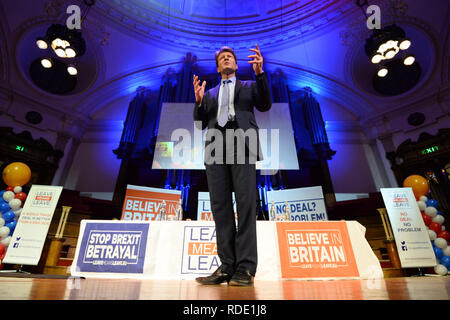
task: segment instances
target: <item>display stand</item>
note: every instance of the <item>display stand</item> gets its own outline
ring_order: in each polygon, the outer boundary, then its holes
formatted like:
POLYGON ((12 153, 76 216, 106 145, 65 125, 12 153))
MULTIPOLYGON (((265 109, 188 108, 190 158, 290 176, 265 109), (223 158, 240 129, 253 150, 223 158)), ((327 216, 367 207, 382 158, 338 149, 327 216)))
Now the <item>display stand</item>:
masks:
POLYGON ((387 213, 385 208, 377 209, 380 215, 384 229, 386 237, 384 241, 392 267, 393 268, 385 268, 383 271, 386 277, 393 277, 404 276, 404 272, 401 266, 401 264, 397 249, 392 230, 387 213))
POLYGON ((57 266, 60 256, 63 245, 66 239, 64 238, 60 238, 52 237, 51 240, 50 246, 47 257, 45 265, 48 266, 57 266))

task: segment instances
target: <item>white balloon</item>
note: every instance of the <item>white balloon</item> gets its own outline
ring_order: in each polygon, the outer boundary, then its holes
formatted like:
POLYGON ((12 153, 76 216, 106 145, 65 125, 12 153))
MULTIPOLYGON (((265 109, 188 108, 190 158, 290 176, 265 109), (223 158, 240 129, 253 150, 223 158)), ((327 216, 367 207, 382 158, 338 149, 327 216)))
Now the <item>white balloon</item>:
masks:
POLYGON ((435 246, 442 249, 446 249, 447 247, 447 241, 443 238, 436 238, 434 242, 435 246))
POLYGON ((14 188, 14 193, 18 193, 22 192, 22 187, 21 186, 17 186, 15 187, 14 188))
POLYGON ((446 256, 449 256, 450 258, 450 246, 448 246, 443 250, 443 254, 446 256))
POLYGON ((422 201, 417 201, 418 206, 420 210, 420 211, 424 211, 426 208, 426 203, 422 201))
POLYGON ((443 224, 441 227, 441 231, 447 230, 446 229, 444 225, 443 224))
POLYGON ((21 207, 21 203, 22 204, 20 199, 11 199, 13 200, 9 201, 9 205, 13 211, 19 209, 21 207))
POLYGON ((432 239, 432 241, 436 240, 437 236, 436 232, 432 230, 428 230, 428 233, 431 241, 432 239))
POLYGON ((22 210, 22 208, 20 208, 12 212, 16 213, 15 214, 15 218, 16 220, 20 217, 22 210))
POLYGON ((11 211, 13 211, 16 215, 21 213, 23 208, 20 207, 14 210, 11 209, 11 211))
POLYGON ((0 227, 4 226, 5 222, 6 221, 2 218, 0 218, 0 227))
POLYGON ((1 227, 0 228, 0 238, 2 239, 8 236, 10 232, 10 229, 8 227, 4 226, 3 226, 1 227))
POLYGON ((442 225, 444 223, 445 219, 442 215, 438 215, 431 220, 434 222, 436 222, 442 225))
POLYGON ((431 207, 428 207, 424 210, 425 214, 426 214, 433 218, 437 216, 437 209, 433 207, 429 206, 431 207))
POLYGON ((446 267, 444 265, 440 264, 438 264, 438 265, 434 267, 434 269, 435 273, 442 276, 447 275, 448 271, 446 267))
POLYGON ((425 196, 421 196, 419 199, 419 200, 424 202, 425 204, 428 199, 426 196, 425 196))
POLYGON ((15 192, 10 191, 6 191, 3 195, 3 199, 7 202, 9 203, 12 199, 14 199, 15 194, 13 193, 15 192))
POLYGON ((5 238, 0 241, 5 247, 8 247, 10 243, 11 239, 11 236, 9 236, 5 238))

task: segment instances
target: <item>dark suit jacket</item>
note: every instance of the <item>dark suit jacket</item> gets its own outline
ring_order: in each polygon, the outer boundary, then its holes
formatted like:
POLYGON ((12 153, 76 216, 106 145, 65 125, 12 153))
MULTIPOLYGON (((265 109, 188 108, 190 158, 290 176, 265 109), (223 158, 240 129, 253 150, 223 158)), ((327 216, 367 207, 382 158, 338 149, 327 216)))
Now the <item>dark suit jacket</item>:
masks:
MULTIPOLYGON (((254 113, 254 106, 259 111, 263 112, 267 111, 271 108, 272 102, 269 84, 265 73, 256 76, 256 81, 242 81, 236 80, 234 98, 235 117, 239 128, 245 131, 249 129, 256 129, 258 148, 258 155, 257 160, 259 161, 263 159, 262 155, 260 151, 258 128, 254 113)), ((218 100, 220 84, 215 87, 207 91, 204 96, 200 107, 195 103, 193 116, 195 121, 201 121, 201 131, 207 127, 210 129, 216 129, 218 106, 218 100)), ((205 153, 205 162, 208 155, 205 153)))

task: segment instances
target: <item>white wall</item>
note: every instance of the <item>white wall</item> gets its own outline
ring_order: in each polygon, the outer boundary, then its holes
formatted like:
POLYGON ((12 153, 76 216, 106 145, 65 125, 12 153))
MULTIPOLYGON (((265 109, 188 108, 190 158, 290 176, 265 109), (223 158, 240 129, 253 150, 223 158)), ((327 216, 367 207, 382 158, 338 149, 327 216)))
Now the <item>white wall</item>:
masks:
POLYGON ((113 152, 113 150, 118 148, 123 128, 123 123, 126 117, 128 107, 132 97, 123 97, 113 101, 95 115, 95 118, 90 121, 81 140, 71 166, 66 180, 64 186, 69 189, 77 190, 83 192, 96 193, 113 193, 120 168, 121 162, 113 152))
POLYGON ((345 108, 331 99, 318 96, 317 99, 320 105, 322 115, 326 125, 327 134, 331 149, 337 152, 328 163, 330 173, 335 193, 365 193, 376 192, 377 188, 380 183, 376 183, 377 167, 371 168, 373 155, 369 146, 369 141, 366 136, 362 131, 359 122, 355 116, 345 108))
POLYGON ((91 142, 85 142, 80 144, 65 184, 65 188, 85 192, 113 192, 120 167, 120 160, 116 158, 112 151, 118 147, 118 143, 112 142, 101 142, 97 143, 91 142))

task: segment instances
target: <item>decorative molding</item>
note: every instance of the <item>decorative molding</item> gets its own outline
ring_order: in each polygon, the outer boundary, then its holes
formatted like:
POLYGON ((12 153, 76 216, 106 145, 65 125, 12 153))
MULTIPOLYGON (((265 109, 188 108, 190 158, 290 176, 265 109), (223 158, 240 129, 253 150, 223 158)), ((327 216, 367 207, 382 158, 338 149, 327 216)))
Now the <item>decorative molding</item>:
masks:
MULTIPOLYGON (((183 49, 187 46, 197 51, 209 51, 213 48, 221 47, 225 43, 231 46, 237 51, 247 49, 257 41, 260 46, 269 49, 279 49, 280 46, 308 38, 317 36, 317 32, 333 28, 335 23, 341 21, 357 9, 354 4, 343 0, 326 0, 318 2, 298 2, 285 10, 273 10, 262 14, 239 18, 228 16, 224 19, 202 17, 186 14, 186 10, 176 10, 170 7, 157 8, 155 3, 144 5, 131 0, 98 0, 95 7, 96 11, 134 34, 156 42, 160 45, 168 45, 183 49)), ((262 6, 270 2, 262 1, 254 4, 262 6)), ((185 2, 192 4, 194 0, 185 2)), ((190 6, 185 4, 184 9, 190 6)))
MULTIPOLYGON (((7 40, 7 23, 6 19, 0 19, 0 75, 0 81, 8 83, 9 79, 9 59, 8 46, 9 42, 7 40)), ((2 5, 0 3, 0 17, 4 17, 5 15, 2 5)))
POLYGON ((299 81, 302 83, 313 85, 319 88, 320 92, 315 94, 330 98, 348 110, 358 118, 364 118, 376 110, 375 105, 370 101, 353 89, 341 81, 328 74, 325 74, 321 71, 311 69, 300 65, 272 60, 266 60, 265 63, 268 67, 272 65, 275 67, 281 67, 289 80, 288 84, 291 88, 293 82, 299 81))
MULTIPOLYGON (((77 103, 76 108, 77 112, 90 116, 99 111, 114 100, 127 94, 131 94, 138 87, 144 85, 149 88, 159 90, 163 75, 171 68, 175 68, 183 63, 183 56, 178 60, 174 60, 163 62, 119 75, 92 91, 87 96, 77 103)), ((343 83, 329 75, 325 75, 319 71, 310 69, 303 66, 271 60, 266 60, 265 63, 267 72, 274 71, 278 68, 282 68, 287 75, 291 84, 297 81, 307 83, 321 89, 319 95, 327 97, 333 100, 359 118, 367 117, 370 113, 376 110, 372 103, 343 83)), ((196 61, 199 69, 206 65, 214 64, 213 60, 209 59, 200 59, 196 61)))
MULTIPOLYGON (((66 11, 67 7, 73 4, 73 0, 50 0, 44 3, 44 8, 46 15, 47 19, 52 18, 56 20, 60 23, 64 23, 68 16, 66 11)), ((91 38, 94 39, 103 46, 108 45, 111 34, 105 31, 104 25, 100 23, 97 20, 90 18, 88 14, 82 22, 81 29, 88 29, 91 34, 91 38)), ((81 5, 81 11, 86 10, 85 5, 81 5)))
MULTIPOLYGON (((348 24, 346 28, 340 32, 339 36, 342 44, 346 46, 352 47, 354 44, 358 44, 364 41, 373 32, 367 28, 366 19, 362 12, 358 10, 358 15, 354 17, 352 21, 348 24)), ((400 16, 402 19, 405 15, 408 8, 407 4, 403 2, 405 0, 380 0, 376 3, 380 8, 381 13, 382 11, 382 25, 384 26, 393 24, 393 22, 398 20, 400 16)))
POLYGON ((44 9, 45 11, 48 16, 56 17, 60 16, 64 11, 65 14, 65 8, 69 5, 69 1, 67 0, 49 0, 51 1, 46 1, 44 5, 44 9))
POLYGON ((51 105, 44 104, 29 97, 9 89, 0 87, 0 100, 3 92, 5 97, 10 101, 6 109, 2 109, 0 104, 0 111, 2 111, 9 117, 15 120, 12 120, 34 129, 51 133, 58 133, 58 132, 70 135, 73 137, 82 136, 89 119, 84 115, 80 113, 76 113, 64 108, 59 109, 51 105), (34 125, 25 120, 24 116, 27 110, 33 110, 45 115, 44 120, 51 118, 59 121, 50 127, 48 126, 49 122, 47 121, 34 125), (14 107, 17 104, 23 111, 18 114, 14 107))
POLYGON ((448 84, 450 81, 450 6, 449 6, 446 14, 446 18, 445 21, 446 21, 443 32, 444 36, 445 35, 443 39, 444 41, 444 45, 442 46, 443 50, 442 49, 443 54, 442 59, 441 83, 444 84, 448 84))
POLYGON ((2 87, 1 83, 0 85, 0 115, 7 112, 11 105, 13 100, 13 95, 12 90, 8 87, 2 87))
MULTIPOLYGON (((106 131, 111 132, 118 131, 122 132, 122 131, 124 127, 124 121, 122 120, 91 120, 88 124, 86 130, 86 131, 93 132, 104 132, 106 131)), ((119 139, 120 141, 120 136, 119 139)))
POLYGON ((325 121, 325 127, 327 132, 362 132, 362 127, 359 121, 332 121, 329 120, 325 121))
POLYGON ((360 123, 357 121, 325 121, 325 127, 330 145, 343 144, 369 144, 370 142, 363 130, 360 123))
POLYGON ((133 93, 138 87, 144 85, 150 89, 159 89, 162 77, 169 68, 177 65, 181 65, 184 61, 180 60, 174 61, 173 60, 154 65, 148 66, 143 68, 118 75, 113 79, 109 80, 93 90, 75 105, 77 112, 91 116, 116 99, 122 96, 133 93))
MULTIPOLYGON (((434 104, 439 104, 439 101, 448 101, 450 97, 450 86, 443 88, 438 88, 433 92, 425 96, 417 97, 414 100, 406 102, 396 108, 394 108, 380 112, 362 120, 361 122, 363 126, 370 126, 379 121, 383 119, 394 118, 399 116, 406 115, 414 111, 423 106, 428 108, 434 104)), ((449 115, 449 109, 445 110, 441 110, 441 116, 449 115)))

